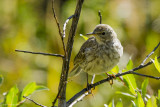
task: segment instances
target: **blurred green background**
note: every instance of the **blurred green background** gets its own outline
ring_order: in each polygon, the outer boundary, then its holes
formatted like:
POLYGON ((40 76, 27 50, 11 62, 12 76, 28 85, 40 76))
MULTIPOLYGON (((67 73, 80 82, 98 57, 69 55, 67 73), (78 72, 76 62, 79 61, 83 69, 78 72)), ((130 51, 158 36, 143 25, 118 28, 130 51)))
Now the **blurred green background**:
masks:
MULTIPOLYGON (((62 66, 62 59, 56 57, 18 53, 13 50, 18 49, 31 51, 63 54, 62 44, 55 21, 53 17, 51 4, 51 0, 1 0, 0 3, 0 75, 3 75, 4 81, 0 88, 0 102, 4 99, 3 93, 7 92, 10 88, 16 84, 21 91, 25 85, 33 81, 39 84, 47 86, 50 90, 48 91, 35 92, 31 97, 34 100, 46 106, 51 106, 52 102, 56 95, 62 66)), ((160 0, 89 0, 85 0, 82 10, 75 38, 72 55, 70 68, 73 68, 73 60, 79 49, 85 40, 78 35, 85 34, 92 31, 99 22, 98 10, 101 10, 102 14, 102 23, 111 25, 116 32, 124 48, 124 55, 119 65, 120 69, 124 69, 130 57, 133 61, 135 67, 139 65, 145 57, 146 55, 150 53, 160 40, 160 0)), ((93 91, 93 95, 88 96, 81 102, 77 103, 75 107, 101 107, 105 104, 107 104, 114 98, 116 100, 122 99, 124 106, 131 104, 131 99, 126 99, 126 97, 115 94, 116 91, 126 91, 127 89, 121 82, 115 81, 112 87, 107 83, 100 85, 93 91)), ((65 20, 74 13, 77 0, 55 0, 55 7, 58 19, 62 27, 65 20)), ((70 82, 68 83, 67 92, 67 99, 71 98, 74 94, 78 92, 86 86, 85 76, 83 73, 70 82)), ((160 81, 151 79, 149 79, 148 94, 152 95, 157 94, 157 90, 160 89, 160 81)), ((138 72, 159 77, 160 75, 153 65, 152 65, 136 72, 138 72)), ((135 76, 139 87, 145 78, 144 77, 135 76)), ((21 107, 36 106, 29 101, 28 101, 21 107)), ((96 81, 106 78, 105 74, 96 77, 96 81)), ((152 57, 160 55, 160 47, 152 57)), ((68 34, 71 22, 67 26, 66 33, 68 34)), ((65 39, 65 44, 67 41, 67 36, 65 39)))

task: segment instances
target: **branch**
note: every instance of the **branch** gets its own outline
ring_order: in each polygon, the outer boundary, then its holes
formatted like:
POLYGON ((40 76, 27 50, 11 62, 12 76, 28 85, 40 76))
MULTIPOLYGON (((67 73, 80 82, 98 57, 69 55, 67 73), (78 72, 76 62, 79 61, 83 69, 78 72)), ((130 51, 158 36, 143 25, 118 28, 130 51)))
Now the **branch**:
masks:
POLYGON ((154 54, 155 50, 159 47, 160 43, 159 41, 159 44, 155 47, 151 53, 146 56, 146 57, 140 65, 144 65, 144 64, 149 57, 153 54, 154 54))
POLYGON ((38 54, 42 55, 51 56, 62 57, 63 59, 64 56, 60 54, 54 54, 48 53, 38 52, 34 52, 21 50, 15 50, 16 52, 20 52, 33 54, 38 54))
POLYGON ((63 35, 61 30, 60 25, 57 18, 54 7, 54 0, 52 0, 52 9, 54 17, 55 20, 59 31, 59 35, 60 35, 63 47, 63 49, 66 55, 66 53, 64 41, 63 35))
POLYGON ((43 107, 48 107, 46 106, 42 105, 29 98, 30 97, 22 96, 25 98, 37 105, 43 107))
POLYGON ((74 15, 73 15, 69 17, 68 17, 63 26, 63 37, 65 37, 65 32, 66 26, 68 23, 70 19, 74 17, 74 15))
MULTIPOLYGON (((75 100, 78 99, 78 102, 80 98, 83 98, 80 96, 84 96, 85 95, 86 97, 86 91, 88 94, 88 90, 91 90, 92 88, 96 88, 95 87, 108 81, 111 80, 111 79, 116 77, 116 78, 127 74, 133 74, 146 77, 155 79, 160 80, 160 77, 156 77, 148 75, 137 73, 133 71, 136 71, 145 67, 152 64, 153 62, 154 61, 150 61, 146 64, 142 64, 144 65, 140 64, 139 66, 132 69, 128 71, 121 73, 116 74, 115 77, 114 76, 110 77, 107 78, 99 81, 93 84, 90 84, 89 87, 83 89, 78 93, 73 96, 67 103, 67 106, 69 106, 73 104, 75 104, 75 100)), ((160 42, 149 55, 146 56, 148 57, 153 54, 156 49, 157 49, 160 44, 160 42)), ((146 59, 146 57, 143 62, 145 63, 146 59)), ((156 58, 159 59, 160 57, 160 56, 158 57, 156 58)))
MULTIPOLYGON (((59 88, 59 96, 58 94, 56 95, 60 97, 56 97, 58 98, 58 106, 61 106, 59 107, 64 106, 62 107, 66 106, 66 84, 67 86, 66 82, 68 77, 69 67, 70 59, 73 45, 75 33, 77 28, 78 23, 81 11, 81 10, 84 0, 78 0, 77 3, 76 8, 72 22, 72 23, 69 34, 68 39, 66 50, 65 57, 63 59, 63 63, 61 75, 60 79, 59 88)), ((55 103, 53 101, 53 107, 55 103)))
POLYGON ((102 18, 101 11, 99 9, 98 14, 100 18, 100 24, 102 24, 102 18))

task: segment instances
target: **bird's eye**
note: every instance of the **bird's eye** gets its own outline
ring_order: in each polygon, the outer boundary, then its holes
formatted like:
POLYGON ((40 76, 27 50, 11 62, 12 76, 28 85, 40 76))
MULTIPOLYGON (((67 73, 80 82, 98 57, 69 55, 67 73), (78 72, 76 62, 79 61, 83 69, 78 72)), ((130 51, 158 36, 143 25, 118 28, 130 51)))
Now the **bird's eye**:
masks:
POLYGON ((105 35, 105 32, 102 32, 102 35, 105 35))

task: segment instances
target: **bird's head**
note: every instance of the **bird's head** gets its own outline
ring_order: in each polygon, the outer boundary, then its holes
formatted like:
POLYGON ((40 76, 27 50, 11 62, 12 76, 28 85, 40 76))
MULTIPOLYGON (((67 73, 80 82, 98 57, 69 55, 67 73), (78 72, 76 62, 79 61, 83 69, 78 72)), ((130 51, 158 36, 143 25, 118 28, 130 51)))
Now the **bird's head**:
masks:
POLYGON ((93 32, 89 33, 87 33, 87 35, 91 35, 95 36, 96 40, 99 42, 103 42, 110 41, 117 37, 116 33, 115 32, 109 25, 104 24, 100 24, 96 26, 93 32))

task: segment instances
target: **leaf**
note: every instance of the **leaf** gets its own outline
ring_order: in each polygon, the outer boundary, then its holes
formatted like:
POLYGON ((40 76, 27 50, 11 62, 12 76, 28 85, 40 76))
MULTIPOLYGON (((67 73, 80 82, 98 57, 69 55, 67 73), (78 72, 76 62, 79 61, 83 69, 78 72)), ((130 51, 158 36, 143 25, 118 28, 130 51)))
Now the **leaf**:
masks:
POLYGON ((160 107, 160 90, 158 90, 158 99, 157 97, 158 101, 158 107, 160 107))
POLYGON ((21 100, 24 100, 23 96, 28 96, 32 94, 33 92, 43 90, 48 90, 48 88, 44 86, 39 85, 41 86, 36 85, 36 83, 34 82, 32 82, 27 85, 25 87, 22 92, 21 96, 21 100))
POLYGON ((88 40, 88 37, 85 36, 81 34, 79 35, 86 40, 88 40))
MULTIPOLYGON (((135 89, 136 90, 137 89, 137 85, 133 74, 127 74, 129 75, 124 75, 123 78, 124 81, 127 86, 132 94, 136 95, 135 89)), ((129 61, 126 68, 128 69, 126 70, 122 70, 122 72, 125 72, 133 68, 133 65, 132 60, 129 60, 129 61)))
POLYGON ((1 74, 0 76, 0 86, 2 84, 3 80, 3 76, 1 74))
POLYGON ((21 100, 24 100, 23 96, 28 96, 34 92, 36 88, 36 83, 34 82, 32 82, 27 85, 25 87, 22 92, 21 96, 21 100))
POLYGON ((128 93, 124 93, 124 92, 117 91, 116 94, 121 94, 128 97, 135 99, 136 97, 135 96, 128 93))
POLYGON ((122 103, 121 99, 117 102, 116 107, 123 107, 123 103, 122 103))
MULTIPOLYGON (((157 107, 157 102, 155 97, 153 95, 149 100, 148 98, 147 105, 146 107, 157 107)), ((159 107, 159 106, 158 105, 158 107, 159 107)))
POLYGON ((146 107, 152 107, 152 104, 151 99, 152 98, 148 99, 146 107))
POLYGON ((36 86, 36 91, 46 90, 50 90, 46 87, 41 85, 40 86, 36 86))
POLYGON ((144 102, 140 93, 138 91, 137 93, 137 97, 135 101, 136 106, 139 107, 144 107, 144 102))
POLYGON ((117 74, 118 72, 119 74, 119 68, 117 64, 111 71, 117 74))
POLYGON ((10 89, 6 97, 6 103, 8 106, 9 107, 16 107, 16 106, 18 102, 18 96, 17 95, 19 91, 16 85, 10 89))
POLYGON ((145 79, 143 82, 141 87, 142 91, 142 98, 144 99, 146 95, 148 82, 148 79, 145 79))
POLYGON ((133 63, 131 59, 130 59, 128 63, 126 68, 128 69, 126 70, 129 70, 133 68, 133 63))
POLYGON ((160 72, 160 63, 158 61, 157 56, 155 56, 154 64, 157 70, 160 72))

